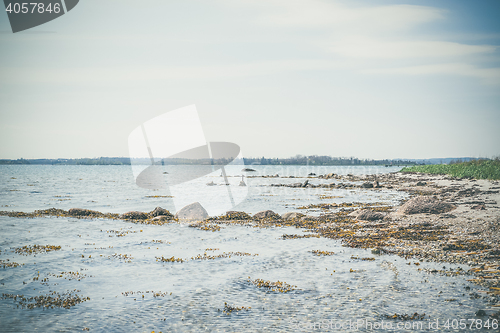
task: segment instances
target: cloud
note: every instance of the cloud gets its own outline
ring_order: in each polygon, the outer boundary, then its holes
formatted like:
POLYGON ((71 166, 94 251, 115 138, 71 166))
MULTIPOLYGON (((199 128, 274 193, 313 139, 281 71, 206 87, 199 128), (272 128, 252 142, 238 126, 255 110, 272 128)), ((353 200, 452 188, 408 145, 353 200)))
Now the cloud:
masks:
POLYGON ((318 47, 332 60, 349 62, 348 70, 369 74, 428 75, 458 75, 480 79, 485 83, 498 83, 498 68, 485 68, 484 61, 498 59, 498 45, 479 45, 467 44, 463 41, 451 40, 442 35, 436 26, 428 25, 438 22, 445 25, 453 13, 442 9, 428 6, 400 5, 361 5, 350 2, 311 0, 268 0, 265 7, 259 1, 246 1, 247 5, 255 5, 259 12, 258 22, 265 25, 283 29, 287 31, 314 29, 314 35, 310 37, 309 44, 318 47), (396 60, 404 63, 405 67, 393 68, 396 60), (369 69, 375 65, 381 68, 369 69))
POLYGON ((9 84, 30 83, 60 83, 103 84, 150 80, 209 80, 228 79, 240 77, 270 75, 282 72, 316 70, 330 70, 343 68, 342 63, 326 60, 303 60, 289 60, 254 62, 221 65, 189 66, 167 66, 117 67, 113 68, 105 67, 79 68, 26 68, 0 67, 1 81, 9 84))
POLYGON ((332 52, 346 57, 363 58, 373 58, 396 59, 414 58, 435 57, 450 57, 465 56, 486 53, 493 53, 498 47, 490 45, 470 45, 453 42, 439 41, 427 41, 423 40, 411 41, 404 40, 396 41, 383 40, 364 37, 351 37, 343 40, 339 41, 328 49, 332 52))
POLYGON ((273 26, 311 28, 336 27, 348 28, 357 30, 362 29, 369 31, 384 31, 398 29, 405 29, 420 24, 442 19, 445 11, 433 7, 409 5, 371 6, 362 7, 356 6, 347 6, 337 1, 305 0, 270 0, 265 2, 265 6, 255 1, 245 1, 246 5, 260 7, 261 11, 259 23, 273 26))
POLYGON ((438 64, 413 66, 394 68, 383 68, 371 69, 363 71, 366 74, 378 74, 401 75, 408 75, 412 76, 425 75, 440 75, 444 74, 449 75, 454 75, 470 77, 481 79, 484 83, 493 84, 500 84, 500 67, 490 68, 481 68, 465 63, 446 63, 444 64, 438 64))

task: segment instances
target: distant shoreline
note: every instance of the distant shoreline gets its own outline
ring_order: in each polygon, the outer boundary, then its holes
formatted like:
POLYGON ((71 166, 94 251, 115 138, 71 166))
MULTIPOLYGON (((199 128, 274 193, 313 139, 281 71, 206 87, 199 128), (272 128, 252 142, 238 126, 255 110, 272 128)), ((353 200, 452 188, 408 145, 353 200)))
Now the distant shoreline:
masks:
MULTIPOLYGON (((297 155, 296 157, 284 158, 245 158, 241 159, 241 164, 248 165, 297 165, 320 166, 371 166, 375 165, 390 166, 404 166, 415 165, 438 164, 447 164, 451 162, 476 160, 472 157, 452 158, 412 159, 383 159, 379 160, 338 157, 322 156, 305 156, 297 155)), ((0 159, 0 165, 132 165, 151 165, 151 160, 148 158, 137 158, 131 159, 127 157, 99 157, 100 158, 52 159, 0 159)), ((208 165, 213 164, 218 165, 231 163, 231 160, 225 159, 196 159, 168 158, 166 159, 155 159, 155 164, 174 165, 208 165)))

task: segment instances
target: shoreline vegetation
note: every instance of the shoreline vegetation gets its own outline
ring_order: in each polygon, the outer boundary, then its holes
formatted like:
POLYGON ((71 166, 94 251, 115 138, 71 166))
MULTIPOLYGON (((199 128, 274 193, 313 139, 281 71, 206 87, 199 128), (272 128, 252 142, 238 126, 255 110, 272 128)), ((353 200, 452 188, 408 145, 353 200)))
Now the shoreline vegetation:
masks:
POLYGON ((423 173, 430 174, 449 175, 457 178, 480 179, 500 180, 500 158, 498 157, 493 160, 474 160, 466 162, 434 165, 421 165, 403 168, 400 172, 407 173, 423 173))
MULTIPOLYGON (((459 159, 452 158, 430 159, 383 159, 379 160, 369 159, 361 159, 353 157, 337 157, 312 155, 310 156, 297 155, 289 158, 243 158, 240 160, 241 164, 250 165, 298 165, 321 166, 368 166, 372 165, 397 166, 407 166, 429 164, 453 163, 455 161, 463 160, 467 161, 476 159, 470 157, 459 159)), ((0 165, 132 165, 151 165, 151 158, 109 157, 98 157, 100 158, 54 159, 0 159, 0 165)), ((155 159, 155 164, 160 165, 224 165, 230 163, 231 159, 198 159, 176 158, 166 158, 164 159, 155 159)))
MULTIPOLYGON (((300 212, 291 212, 280 215, 268 210, 251 215, 244 212, 228 212, 224 215, 193 220, 186 222, 180 221, 168 211, 158 207, 149 213, 132 211, 122 214, 110 214, 79 208, 73 208, 67 211, 53 208, 29 213, 9 211, 1 211, 0 215, 13 217, 28 218, 51 216, 82 218, 94 218, 117 219, 135 223, 152 224, 160 228, 171 223, 187 223, 192 227, 208 232, 216 232, 231 225, 242 225, 262 228, 293 227, 304 230, 308 234, 283 235, 282 240, 311 237, 326 238, 338 240, 346 247, 365 249, 375 256, 384 255, 399 255, 417 266, 424 261, 445 262, 469 265, 469 270, 460 269, 426 270, 427 273, 451 276, 462 275, 483 288, 485 301, 490 304, 490 311, 500 308, 500 181, 490 180, 461 179, 445 175, 397 172, 385 174, 356 176, 350 175, 321 175, 310 177, 304 189, 320 186, 313 183, 320 179, 333 179, 331 189, 343 185, 363 191, 401 191, 409 194, 409 199, 395 206, 378 203, 326 203, 317 207, 301 207, 300 212), (311 211, 320 211, 319 216, 306 215, 311 211)), ((496 318, 500 317, 500 311, 491 314, 496 318)))

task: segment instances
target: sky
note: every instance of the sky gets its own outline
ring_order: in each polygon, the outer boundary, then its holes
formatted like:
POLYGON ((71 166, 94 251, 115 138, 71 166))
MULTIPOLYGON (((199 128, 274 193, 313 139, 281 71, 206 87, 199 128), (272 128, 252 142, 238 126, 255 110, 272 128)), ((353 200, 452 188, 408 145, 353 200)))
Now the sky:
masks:
POLYGON ((455 0, 412 1, 232 0, 171 0, 82 0, 70 12, 50 22, 22 32, 12 33, 6 12, 0 12, 0 158, 90 158, 104 156, 129 156, 128 136, 140 125, 167 112, 195 104, 206 140, 237 143, 245 157, 289 157, 299 154, 376 159, 462 157, 500 157, 500 2, 496 0, 471 1, 455 0))

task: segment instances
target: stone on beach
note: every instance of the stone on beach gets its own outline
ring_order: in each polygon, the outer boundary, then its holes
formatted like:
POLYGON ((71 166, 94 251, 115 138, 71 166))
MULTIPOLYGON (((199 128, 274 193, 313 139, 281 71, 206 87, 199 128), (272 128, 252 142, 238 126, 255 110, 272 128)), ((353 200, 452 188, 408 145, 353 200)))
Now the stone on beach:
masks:
POLYGON ((199 202, 195 202, 186 206, 181 209, 176 213, 175 218, 179 220, 194 221, 194 220, 199 221, 205 220, 209 216, 207 212, 199 202))
POLYGON ((282 219, 287 220, 299 219, 306 215, 296 212, 288 212, 282 215, 282 219))
POLYGON ((300 218, 301 223, 302 222, 310 222, 312 221, 319 222, 324 220, 320 217, 314 216, 306 215, 300 218))
POLYGON ((456 208, 456 207, 448 203, 439 200, 433 197, 427 196, 419 196, 411 199, 400 207, 397 211, 397 214, 408 215, 413 214, 417 214, 428 213, 435 214, 446 213, 451 211, 456 208))
POLYGON ((373 188, 374 186, 373 184, 369 182, 366 182, 362 184, 361 187, 362 188, 373 188))
POLYGON ((367 209, 360 209, 348 214, 348 216, 353 217, 359 220, 371 221, 383 219, 385 216, 385 214, 367 209))
POLYGON ((279 214, 276 213, 271 210, 264 210, 266 211, 261 211, 255 214, 254 214, 253 218, 258 219, 279 219, 281 218, 279 214))
POLYGON ((120 215, 120 218, 123 219, 139 220, 143 220, 148 219, 148 214, 143 212, 135 211, 130 211, 120 215))

